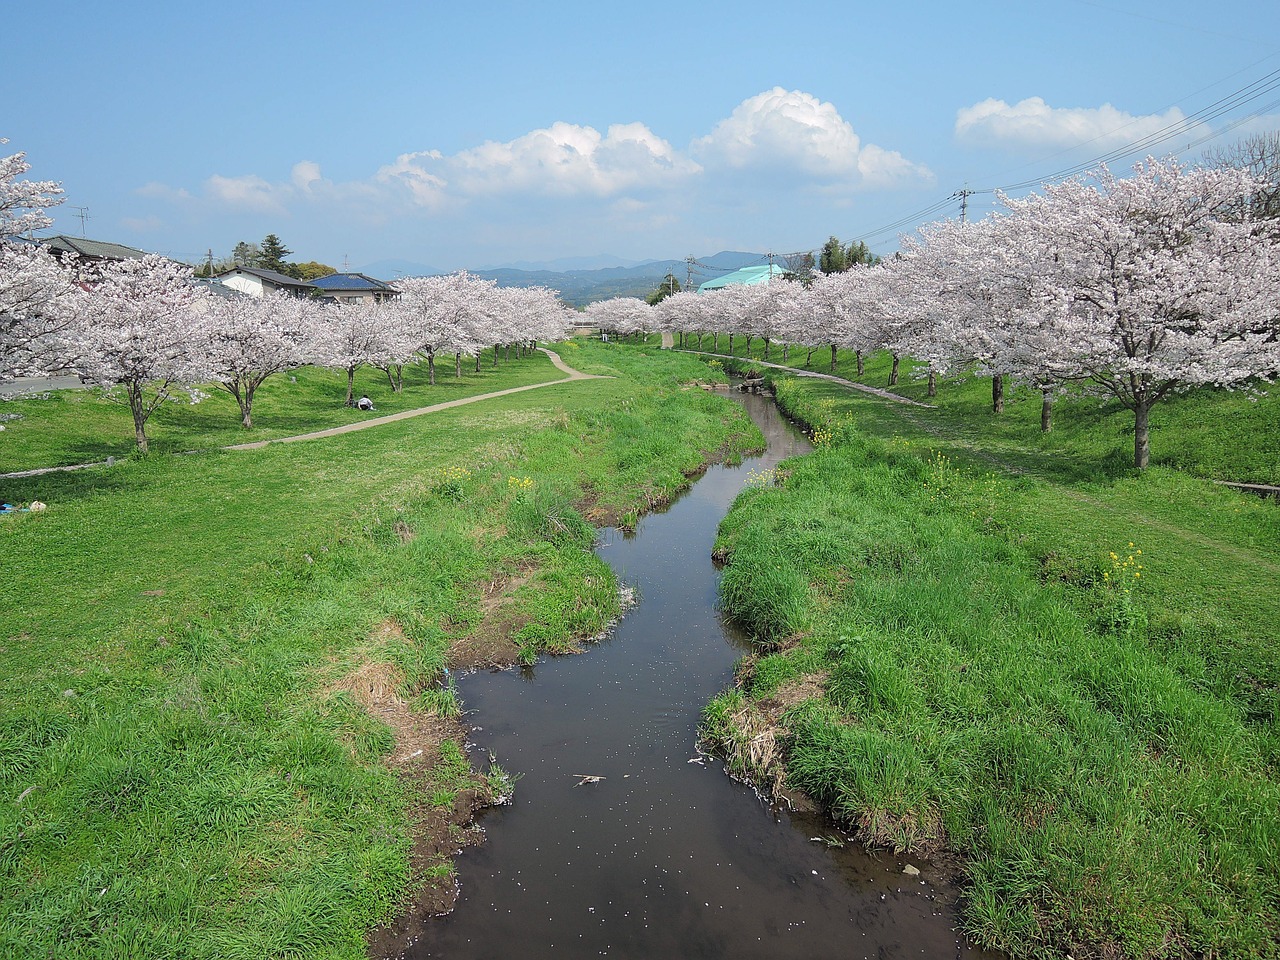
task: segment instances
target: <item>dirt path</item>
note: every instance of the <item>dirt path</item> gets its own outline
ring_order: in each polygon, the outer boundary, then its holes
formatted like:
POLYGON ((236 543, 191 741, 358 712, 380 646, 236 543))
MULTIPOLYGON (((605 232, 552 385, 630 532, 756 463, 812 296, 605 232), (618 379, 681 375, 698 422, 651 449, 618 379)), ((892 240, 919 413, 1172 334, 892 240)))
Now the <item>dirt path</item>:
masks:
POLYGON ((721 358, 741 360, 769 368, 783 370, 796 376, 827 380, 884 399, 904 405, 932 409, 933 405, 922 403, 881 389, 868 386, 833 375, 804 370, 781 364, 730 355, 693 350, 682 350, 686 352, 721 358))
MULTIPOLYGON (((274 443, 287 443, 328 437, 379 426, 389 423, 481 401, 578 380, 609 379, 602 376, 583 373, 568 366, 557 353, 545 348, 538 348, 540 352, 546 354, 557 369, 567 375, 562 379, 500 390, 352 423, 309 433, 227 446, 220 448, 226 450, 247 450, 260 449, 274 443)), ((64 472, 109 465, 115 462, 113 458, 107 461, 55 467, 0 474, 0 479, 12 479, 36 476, 56 472, 64 472)))
POLYGON ((511 388, 445 402, 415 409, 304 434, 228 446, 221 448, 227 450, 246 450, 259 449, 275 443, 285 443, 324 438, 370 428, 443 410, 513 394, 578 380, 608 378, 583 373, 570 367, 553 351, 543 348, 537 348, 549 357, 554 365, 568 376, 559 380, 511 388))

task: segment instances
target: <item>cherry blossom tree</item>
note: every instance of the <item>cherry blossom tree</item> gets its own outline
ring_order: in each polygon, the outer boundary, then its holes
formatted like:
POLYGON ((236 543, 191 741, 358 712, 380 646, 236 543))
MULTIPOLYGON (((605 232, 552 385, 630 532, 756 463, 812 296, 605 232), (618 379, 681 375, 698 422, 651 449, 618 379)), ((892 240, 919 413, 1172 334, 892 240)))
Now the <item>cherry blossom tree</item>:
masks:
POLYGON ((495 282, 461 272, 445 276, 408 278, 398 281, 399 297, 393 306, 404 313, 418 353, 427 359, 430 385, 435 385, 435 359, 438 354, 459 353, 480 348, 468 334, 485 328, 486 311, 491 310, 497 295, 495 282))
MULTIPOLYGON (((697 334, 697 348, 701 350, 703 334, 714 325, 709 322, 708 300, 705 295, 683 290, 663 299, 653 309, 653 325, 658 331, 681 334, 682 340, 685 333, 692 332, 697 334)), ((718 331, 713 346, 713 350, 718 350, 718 331)))
MULTIPOLYGON (((69 263, 64 265, 52 257, 42 245, 23 238, 34 230, 47 228, 52 222, 44 210, 61 202, 61 189, 55 182, 20 179, 30 168, 23 153, 0 157, 0 378, 18 375, 37 375, 58 368, 65 349, 64 335, 78 314, 77 295, 81 292, 69 263)), ((0 145, 8 142, 0 137, 0 145)))
POLYGON ((1149 464, 1149 420, 1152 407, 1170 394, 1201 385, 1239 387, 1274 375, 1280 364, 1274 321, 1279 263, 1275 243, 1249 216, 1236 213, 1261 190, 1257 179, 1247 170, 1192 168, 1173 160, 1147 159, 1127 178, 1117 178, 1105 167, 1086 177, 1051 186, 1023 200, 1005 200, 1015 241, 1038 271, 1030 283, 1047 331, 1071 342, 1083 376, 1095 388, 1114 397, 1134 413, 1134 465, 1141 470, 1149 464))
POLYGON ((552 341, 562 339, 569 328, 571 318, 555 290, 540 286, 502 288, 498 290, 499 311, 509 331, 508 338, 533 345, 538 341, 552 341))
POLYGON ((196 301, 206 295, 192 285, 189 268, 152 254, 144 258, 105 263, 96 270, 90 290, 82 300, 74 344, 76 364, 86 382, 103 386, 119 385, 124 390, 133 418, 138 452, 148 452, 147 421, 161 404, 183 396, 196 403, 203 395, 193 386, 211 379, 207 361, 199 347, 201 310, 196 301))
POLYGON ((208 297, 199 332, 200 348, 204 353, 213 380, 236 399, 245 429, 252 429, 252 407, 256 391, 268 377, 305 363, 307 341, 313 326, 314 302, 274 292, 263 297, 235 296, 226 298, 208 297))
POLYGON ((379 366, 401 356, 402 344, 389 332, 393 325, 388 322, 387 313, 393 305, 368 302, 356 304, 324 304, 315 307, 306 352, 310 362, 328 368, 344 370, 347 375, 345 406, 354 405, 354 378, 356 370, 366 364, 379 366))
POLYGON ((589 304, 583 312, 591 325, 600 327, 602 331, 621 337, 654 327, 657 319, 652 308, 643 299, 627 297, 620 297, 589 304))

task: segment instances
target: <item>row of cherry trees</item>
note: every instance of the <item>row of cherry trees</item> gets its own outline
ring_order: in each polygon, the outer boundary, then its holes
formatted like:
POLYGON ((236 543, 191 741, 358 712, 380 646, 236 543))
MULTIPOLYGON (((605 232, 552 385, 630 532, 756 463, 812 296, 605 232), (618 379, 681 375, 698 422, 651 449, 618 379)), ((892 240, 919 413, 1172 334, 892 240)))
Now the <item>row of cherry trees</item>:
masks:
POLYGON ((1121 179, 1104 168, 1021 199, 1001 198, 1004 210, 977 222, 939 222, 922 229, 919 239, 905 239, 900 254, 880 264, 817 277, 809 286, 789 282, 731 287, 704 296, 680 293, 647 310, 640 301, 598 305, 592 310, 620 330, 700 331, 731 338, 763 339, 765 360, 774 341, 820 347, 854 351, 860 376, 865 353, 887 349, 894 357, 890 385, 896 384, 899 357, 911 356, 928 377, 931 396, 939 374, 991 376, 994 410, 1000 411, 1007 378, 1043 392, 1042 428, 1050 429, 1052 398, 1070 383, 1114 398, 1134 413, 1134 464, 1141 469, 1149 463, 1149 416, 1154 405, 1170 394, 1199 386, 1246 388, 1280 374, 1280 251, 1275 220, 1254 220, 1250 201, 1268 186, 1243 169, 1194 167, 1150 158, 1121 179))
POLYGON ((88 384, 119 387, 129 402, 139 450, 147 450, 146 423, 160 404, 176 398, 200 399, 202 386, 224 389, 238 401, 244 428, 251 428, 254 394, 269 376, 307 364, 347 371, 347 403, 351 404, 355 371, 366 363, 384 370, 394 390, 402 387, 404 365, 425 360, 434 386, 436 356, 453 355, 458 376, 463 356, 478 358, 485 346, 512 346, 562 338, 572 316, 546 288, 501 289, 495 283, 465 274, 400 280, 400 297, 379 304, 338 305, 277 295, 259 298, 217 295, 211 288, 193 282, 190 268, 158 256, 90 265, 56 260, 39 244, 23 240, 22 235, 50 225, 44 211, 59 199, 57 185, 19 179, 29 169, 20 154, 0 159, 0 377, 74 371, 88 384))

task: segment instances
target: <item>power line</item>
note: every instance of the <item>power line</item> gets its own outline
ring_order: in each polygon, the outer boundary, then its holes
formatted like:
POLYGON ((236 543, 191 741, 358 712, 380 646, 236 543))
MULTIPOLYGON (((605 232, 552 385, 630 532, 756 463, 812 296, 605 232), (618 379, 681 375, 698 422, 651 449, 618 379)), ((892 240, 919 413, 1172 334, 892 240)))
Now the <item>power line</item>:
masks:
MULTIPOLYGON (((967 219, 968 197, 975 194, 1018 191, 1069 178, 1104 164, 1111 164, 1126 157, 1144 152, 1197 129, 1241 107, 1251 104, 1280 89, 1280 70, 1275 70, 1237 89, 1179 120, 1092 159, 1071 165, 1047 175, 997 187, 978 189, 964 188, 923 208, 884 225, 862 233, 841 243, 861 242, 865 243, 908 226, 915 227, 941 211, 958 199, 961 204, 961 220, 967 219)), ((1200 135, 1186 144, 1184 150, 1201 145, 1227 133, 1280 107, 1280 99, 1273 99, 1220 128, 1200 135)), ((1112 134, 1101 134, 1070 149, 1089 144, 1112 134)), ((1136 119, 1118 129, 1137 123, 1136 119)))

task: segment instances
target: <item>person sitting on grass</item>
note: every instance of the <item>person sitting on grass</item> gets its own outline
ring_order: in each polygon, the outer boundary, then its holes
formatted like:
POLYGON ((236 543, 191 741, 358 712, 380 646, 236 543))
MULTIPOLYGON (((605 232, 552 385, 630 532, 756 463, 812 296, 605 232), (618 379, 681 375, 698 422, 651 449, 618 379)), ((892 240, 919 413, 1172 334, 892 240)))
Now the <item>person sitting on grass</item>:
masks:
POLYGON ((370 411, 374 410, 374 405, 370 398, 366 395, 362 395, 356 403, 357 408, 362 411, 370 411))

